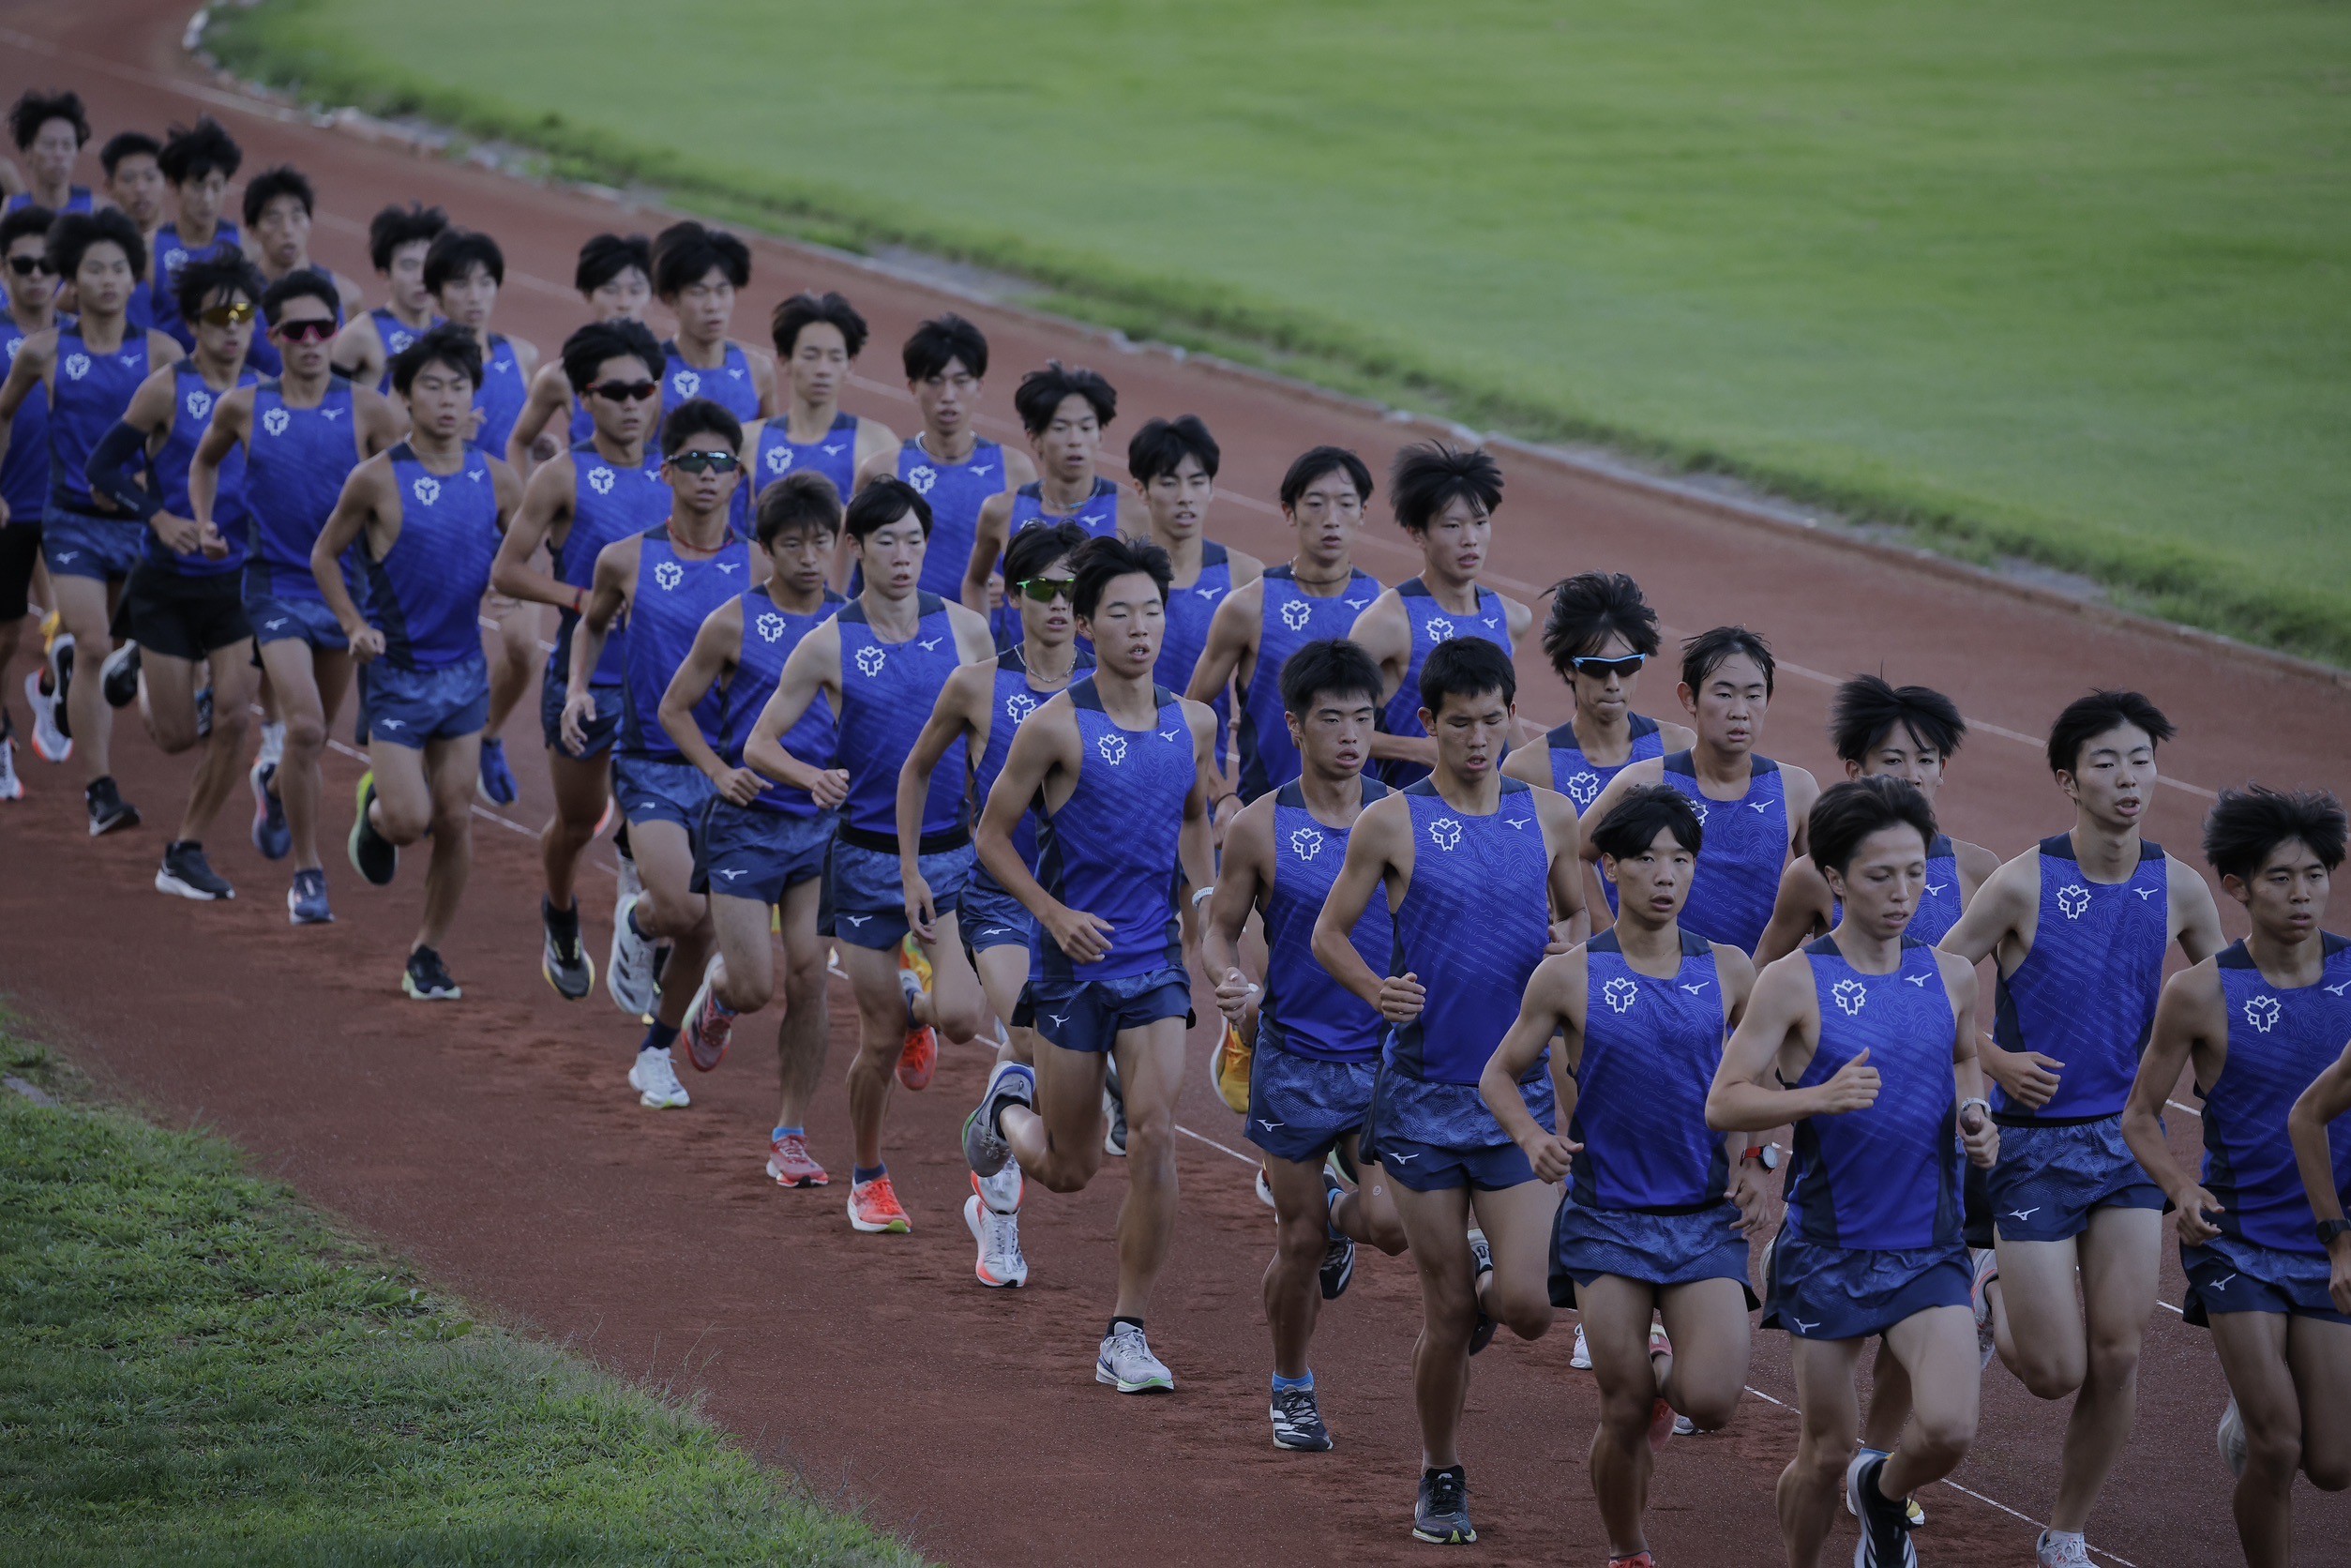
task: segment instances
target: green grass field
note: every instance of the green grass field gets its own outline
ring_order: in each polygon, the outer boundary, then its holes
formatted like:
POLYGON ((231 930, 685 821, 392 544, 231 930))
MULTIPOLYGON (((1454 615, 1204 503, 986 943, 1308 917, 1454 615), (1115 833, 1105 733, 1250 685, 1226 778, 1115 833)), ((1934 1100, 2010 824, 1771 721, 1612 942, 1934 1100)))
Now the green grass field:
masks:
POLYGON ((268 0, 255 11, 221 10, 210 44, 233 65, 336 100, 407 109, 542 144, 578 172, 645 180, 837 239, 906 241, 1036 275, 1068 309, 1181 341, 1243 348, 1326 379, 1531 435, 1595 435, 1902 521, 1963 552, 2014 551, 2100 577, 2158 611, 2351 663, 2351 10, 2313 1, 2123 0, 1598 4, 1598 0, 1017 0, 979 8, 924 0, 405 0, 395 19, 367 0, 268 0))
MULTIPOLYGON (((706 1424, 554 1349, 468 1319, 375 1252, 333 1230, 280 1187, 249 1177, 233 1149, 216 1138, 164 1132, 115 1111, 42 1108, 0 1092, 0 1561, 54 1568, 136 1563, 266 1565, 786 1563, 806 1568, 919 1568, 912 1552, 794 1492, 706 1424)), ((0 1064, 39 1078, 42 1054, 0 1037, 0 1064)))

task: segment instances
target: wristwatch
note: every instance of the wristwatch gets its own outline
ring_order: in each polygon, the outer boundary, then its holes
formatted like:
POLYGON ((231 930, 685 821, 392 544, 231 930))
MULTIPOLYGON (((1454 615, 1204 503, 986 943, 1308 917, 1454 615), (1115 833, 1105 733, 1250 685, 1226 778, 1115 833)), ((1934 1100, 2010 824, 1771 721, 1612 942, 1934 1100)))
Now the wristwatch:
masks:
POLYGON ((1780 1152, 1775 1144, 1765 1144, 1748 1147, 1741 1155, 1741 1163, 1755 1162, 1758 1164, 1768 1173, 1777 1169, 1780 1163, 1780 1152))
POLYGON ((2336 1217, 2317 1221, 2315 1227, 2317 1235, 2322 1246, 2330 1246, 2335 1239, 2345 1234, 2351 1234, 2351 1219, 2336 1217))

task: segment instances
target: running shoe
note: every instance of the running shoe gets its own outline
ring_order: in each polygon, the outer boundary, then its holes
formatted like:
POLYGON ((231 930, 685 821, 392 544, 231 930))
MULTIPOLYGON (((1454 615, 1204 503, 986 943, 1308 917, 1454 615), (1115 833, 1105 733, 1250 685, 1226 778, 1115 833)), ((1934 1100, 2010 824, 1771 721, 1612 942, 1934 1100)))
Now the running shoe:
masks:
POLYGON ((982 1177, 975 1172, 972 1177, 974 1188, 991 1210, 1000 1214, 1017 1214, 1026 1196, 1022 1171, 1017 1163, 1007 1162, 1006 1166, 993 1176, 982 1177))
POLYGON ((1855 1568, 1917 1568, 1918 1558, 1910 1537, 1911 1527, 1903 1501, 1885 1498, 1876 1483, 1889 1455, 1867 1448, 1859 1450, 1846 1470, 1847 1500, 1861 1528, 1854 1560, 1855 1568))
POLYGON ((897 977, 908 1008, 907 1031, 896 1072, 898 1082, 912 1092, 926 1089, 934 1076, 938 1058, 937 1032, 930 1025, 919 1025, 914 1022, 916 1009, 928 988, 932 967, 910 936, 899 944, 897 977))
MULTIPOLYGON (((1912 1530, 1922 1529, 1926 1521, 1926 1514, 1914 1496, 1905 1499, 1905 1512, 1912 1530)), ((1695 1425, 1687 1425, 1687 1417, 1678 1418, 1676 1436, 1698 1435, 1695 1425)), ((1849 1515, 1855 1513, 1852 1497, 1848 1489, 1845 1504, 1849 1515)), ((1867 1450, 1872 1453, 1884 1454, 1884 1450, 1867 1450)))
POLYGON ((141 667, 141 646, 134 641, 127 641, 111 652, 101 663, 101 690, 109 706, 118 710, 129 706, 139 696, 141 667))
POLYGON ((322 867, 296 870, 287 896, 290 924, 298 925, 332 923, 334 918, 328 899, 326 882, 322 867))
POLYGON ((1590 1370, 1592 1366, 1592 1361, 1583 1327, 1579 1323, 1575 1330, 1573 1350, 1570 1363, 1572 1369, 1590 1370))
POLYGON ((541 972, 552 988, 566 1001, 581 1001, 594 988, 595 972, 593 958, 585 953, 580 930, 577 900, 570 911, 556 911, 546 895, 542 895, 543 948, 541 972))
MULTIPOLYGON (((15 746, 12 727, 0 731, 0 802, 11 802, 23 800, 25 791, 15 767, 15 746)), ((0 723, 6 723, 6 714, 0 714, 0 723)))
POLYGON ((2220 1455, 2233 1475, 2241 1479, 2248 1463, 2247 1440, 2239 1408, 2236 1400, 2232 1397, 2222 1414, 2216 1431, 2216 1440, 2220 1455))
POLYGON ((1260 1203, 1270 1211, 1277 1210, 1276 1201, 1270 1184, 1270 1179, 1261 1164, 1257 1170, 1253 1185, 1255 1194, 1260 1203))
POLYGON ((1236 1027, 1228 1020, 1212 1063, 1213 1082, 1224 1103, 1237 1114, 1246 1115, 1249 1109, 1253 1048, 1243 1042, 1236 1027))
POLYGON ((1106 1058, 1106 1074, 1103 1099, 1106 1152, 1112 1156, 1123 1158, 1127 1154, 1128 1131, 1123 1089, 1115 1056, 1106 1058))
POLYGON ((487 803, 502 807, 514 804, 518 793, 517 781, 506 760, 502 738, 485 738, 480 746, 477 792, 487 803))
POLYGON ((1677 1414, 1674 1419, 1672 1433, 1673 1437, 1693 1437, 1702 1435, 1701 1431, 1690 1418, 1684 1415, 1677 1414))
POLYGON ((142 820, 137 808, 122 799, 117 785, 110 775, 94 780, 85 787, 89 836, 95 837, 115 831, 137 827, 142 820))
POLYGON ((641 1106, 650 1108, 686 1108, 690 1104, 690 1098, 676 1076, 669 1049, 656 1048, 640 1049, 628 1075, 628 1084, 639 1092, 641 1106))
MULTIPOLYGON (((1473 1228, 1467 1234, 1474 1263, 1473 1294, 1476 1282, 1481 1282, 1494 1272, 1490 1244, 1482 1229, 1473 1228)), ((1498 1324, 1484 1307, 1482 1294, 1479 1298, 1478 1316, 1469 1343, 1469 1354, 1474 1356, 1483 1350, 1493 1339, 1498 1324)))
POLYGON ((1611 1556, 1607 1560, 1608 1568, 1655 1568, 1653 1555, 1645 1549, 1637 1553, 1623 1557, 1611 1556))
POLYGON ((1000 1289, 1017 1288, 1026 1284, 1029 1270, 1019 1248, 1017 1214, 995 1213, 976 1192, 966 1199, 962 1214, 978 1247, 974 1274, 984 1286, 1000 1289))
POLYGON ((982 1178, 995 1177, 1011 1158, 1012 1150, 1001 1128, 1002 1111, 1014 1105, 1032 1108, 1035 1090, 1034 1070, 1021 1063, 1002 1062, 992 1068, 980 1103, 967 1118, 962 1130, 962 1144, 970 1169, 982 1178))
POLYGON ((851 1184, 847 1205, 848 1217, 854 1230, 865 1233, 904 1234, 911 1231, 911 1220, 897 1197, 887 1172, 870 1181, 851 1184))
POLYGON ((799 1188, 819 1187, 829 1184, 829 1173, 811 1155, 801 1134, 789 1134, 781 1138, 772 1138, 765 1168, 767 1176, 781 1186, 799 1188))
POLYGON ((1273 1441, 1276 1448, 1300 1452, 1329 1452, 1334 1445, 1328 1428, 1320 1418, 1314 1390, 1310 1386, 1277 1390, 1272 1395, 1270 1413, 1273 1430, 1273 1441))
POLYGON ((1457 1464, 1443 1470, 1424 1470, 1420 1483, 1413 1531, 1414 1538, 1433 1544, 1471 1544, 1477 1539, 1468 1510, 1465 1469, 1457 1464))
POLYGON ((1988 1298, 1988 1286, 1999 1278, 1997 1250, 1992 1248, 1974 1249, 1972 1256, 1971 1304, 1974 1314, 1980 1356, 1980 1370, 1987 1369, 1997 1351, 1996 1332, 1993 1310, 1988 1298))
POLYGON ((1151 1350, 1143 1329, 1131 1322, 1118 1323, 1101 1343, 1095 1371, 1096 1382, 1115 1387, 1121 1394, 1138 1394, 1156 1390, 1172 1391, 1174 1383, 1170 1370, 1151 1350))
POLYGON ((154 882, 158 892, 198 901, 221 901, 234 898, 234 887, 210 868, 200 843, 193 841, 175 841, 168 843, 154 882))
MULTIPOLYGON (((1653 1402, 1647 1440, 1652 1454, 1662 1452, 1676 1433, 1678 1419, 1670 1405, 1661 1395, 1653 1402)), ((1670 1340, 1662 1325, 1651 1325, 1648 1349, 1653 1369, 1659 1358, 1665 1358, 1669 1364, 1672 1354, 1670 1340)))
POLYGON ((419 946, 410 955, 402 979, 402 988, 410 998, 421 1001, 441 1001, 460 999, 462 993, 437 951, 428 946, 419 946))
POLYGON ((2044 1530, 2036 1540, 2037 1568, 2093 1568, 2085 1541, 2079 1534, 2059 1537, 2053 1531, 2044 1530))
POLYGON ((372 770, 363 773, 357 786, 354 820, 347 840, 347 852, 354 867, 371 886, 389 886, 397 873, 400 851, 378 831, 370 819, 370 807, 376 797, 372 770))
MULTIPOLYGON (((1350 1284, 1356 1259, 1356 1243, 1330 1227, 1326 1219, 1327 1244, 1325 1256, 1318 1271, 1321 1298, 1326 1301, 1339 1299, 1350 1284)), ((1326 1210, 1346 1189, 1326 1166, 1322 1173, 1325 1186, 1326 1210)))
POLYGON ((266 859, 274 861, 285 858, 291 852, 292 837, 282 802, 275 789, 277 762, 257 761, 249 772, 249 783, 256 804, 250 837, 256 849, 266 859))
POLYGON ((215 712, 214 696, 211 686, 207 685, 196 694, 194 701, 195 727, 199 738, 208 738, 213 731, 215 712))
POLYGON ((691 1002, 683 1033, 691 1064, 699 1071, 707 1072, 715 1069, 723 1060, 731 1044, 731 1028, 736 1015, 718 1000, 714 980, 721 965, 718 957, 714 956, 691 1002))
POLYGON ((617 910, 607 970, 607 989, 619 1010, 633 1018, 642 1018, 656 1006, 657 988, 654 961, 654 942, 635 927, 632 917, 642 897, 641 892, 625 898, 617 910))
POLYGON ((53 697, 41 691, 42 673, 34 671, 25 676, 24 688, 33 721, 31 743, 36 755, 52 763, 62 763, 71 756, 72 742, 62 720, 63 709, 53 697))

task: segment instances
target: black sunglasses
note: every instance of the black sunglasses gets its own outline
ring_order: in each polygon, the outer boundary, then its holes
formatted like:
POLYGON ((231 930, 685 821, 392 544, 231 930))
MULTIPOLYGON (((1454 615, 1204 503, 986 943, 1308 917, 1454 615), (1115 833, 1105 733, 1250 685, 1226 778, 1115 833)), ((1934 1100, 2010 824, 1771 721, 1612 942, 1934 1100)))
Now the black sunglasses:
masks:
POLYGON ((633 382, 609 381, 594 384, 586 389, 589 393, 616 402, 643 400, 656 396, 660 390, 658 382, 647 380, 633 382))
POLYGON ((1624 678, 1637 674, 1645 664, 1647 656, 1641 653, 1614 657, 1591 656, 1573 657, 1569 662, 1577 673, 1597 678, 1614 676, 1624 678))
POLYGON ((338 331, 337 324, 330 318, 305 318, 279 324, 272 327, 273 335, 287 342, 322 342, 332 339, 338 331))
POLYGON ((35 253, 8 257, 9 269, 18 277, 30 277, 53 272, 45 255, 35 253))
POLYGON ((1036 603, 1048 604, 1058 597, 1069 597, 1074 604, 1074 578, 1036 578, 1022 580, 1015 584, 1016 591, 1036 603))
POLYGON ((677 468, 689 475, 711 473, 722 475, 734 472, 740 464, 735 453, 695 450, 678 453, 668 460, 677 468))

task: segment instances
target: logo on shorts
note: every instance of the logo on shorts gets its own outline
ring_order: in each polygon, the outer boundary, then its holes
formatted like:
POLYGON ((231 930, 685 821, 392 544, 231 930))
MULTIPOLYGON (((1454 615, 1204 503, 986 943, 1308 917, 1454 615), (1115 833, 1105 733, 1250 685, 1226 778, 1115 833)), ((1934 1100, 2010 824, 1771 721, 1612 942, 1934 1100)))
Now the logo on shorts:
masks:
POLYGON ((2071 883, 2057 890, 2057 900, 2060 911, 2069 921, 2078 921, 2090 906, 2091 897, 2087 888, 2077 883, 2071 883))
POLYGON ((1027 692, 1016 691, 1007 695, 1004 704, 1004 713, 1016 728, 1039 706, 1034 698, 1027 692))
POLYGON ((1602 780, 1596 773, 1587 769, 1568 776, 1563 790, 1580 809, 1588 808, 1596 798, 1602 787, 1602 780))
POLYGON ((886 659, 885 650, 877 645, 869 644, 856 651, 855 661, 861 673, 869 679, 878 676, 883 669, 886 659))
POLYGON ((659 562, 655 568, 655 576, 657 583, 666 592, 674 591, 683 580, 683 569, 676 562, 659 562))
POLYGON ((1627 978, 1618 977, 1606 982, 1603 988, 1603 997, 1612 1011, 1621 1015, 1630 1010, 1637 999, 1638 988, 1635 983, 1627 978))
POLYGON ((2251 997, 2245 1002, 2242 1011, 2248 1022, 2259 1033, 2266 1034, 2274 1029, 2282 1014, 2282 1008, 2279 1000, 2273 996, 2263 994, 2251 997))
POLYGON ((1451 620, 1442 616, 1432 616, 1426 623, 1426 630, 1432 643, 1440 643, 1452 640, 1455 635, 1455 627, 1451 620))
POLYGON ((905 481, 920 494, 928 495, 937 480, 937 473, 927 464, 918 464, 908 471, 905 481))
POLYGON ((1450 852, 1456 848, 1461 839, 1463 831, 1462 824, 1456 820, 1450 817, 1435 819, 1429 825, 1430 837, 1437 847, 1443 851, 1450 852))
POLYGON ((1127 754, 1127 743, 1123 735, 1106 733, 1097 738, 1095 748, 1098 754, 1108 762, 1114 766, 1123 763, 1127 754))
POLYGON ((695 398, 701 390, 701 381, 699 373, 689 369, 681 369, 672 375, 672 385, 680 399, 688 400, 695 398))
POLYGON ((739 868, 720 868, 716 874, 731 881, 738 879, 746 874, 746 870, 739 868))
POLYGON ((1294 599, 1282 605, 1281 613, 1284 624, 1291 631, 1304 630, 1311 618, 1311 608, 1302 600, 1294 599))
POLYGON ((428 475, 419 476, 412 483, 412 490, 415 498, 420 504, 429 507, 435 505, 441 492, 441 483, 437 478, 428 475))
POLYGON ((616 481, 616 475, 608 467, 599 464, 589 472, 587 478, 590 489, 599 496, 610 494, 616 481))
POLYGON ((282 435, 290 426, 290 414, 282 407, 273 407, 264 413, 262 422, 265 432, 274 437, 282 435))
POLYGON ((1848 1017, 1858 1016, 1865 1005, 1868 994, 1865 987, 1853 979, 1839 980, 1831 988, 1831 996, 1841 1010, 1848 1017))
POLYGON ((1289 840, 1291 852, 1300 860, 1312 860, 1318 855, 1325 841, 1323 834, 1312 827, 1303 826, 1293 831, 1289 840))
POLYGON ((185 400, 185 406, 190 417, 201 421, 207 417, 214 404, 214 396, 209 390, 199 387, 190 389, 185 400))
POLYGON ((757 631, 763 641, 772 643, 778 641, 787 629, 785 619, 775 611, 761 612, 755 624, 757 631))
POLYGON ((92 366, 92 360, 86 354, 75 353, 68 355, 63 363, 63 369, 69 379, 79 381, 86 376, 92 366))
POLYGON ((1051 1023, 1057 1030, 1064 1026, 1068 1020, 1070 1015, 1047 1015, 1047 1021, 1051 1023))
POLYGON ((791 468, 796 456, 793 448, 788 445, 780 445, 769 449, 765 456, 765 466, 771 474, 781 475, 791 468))

